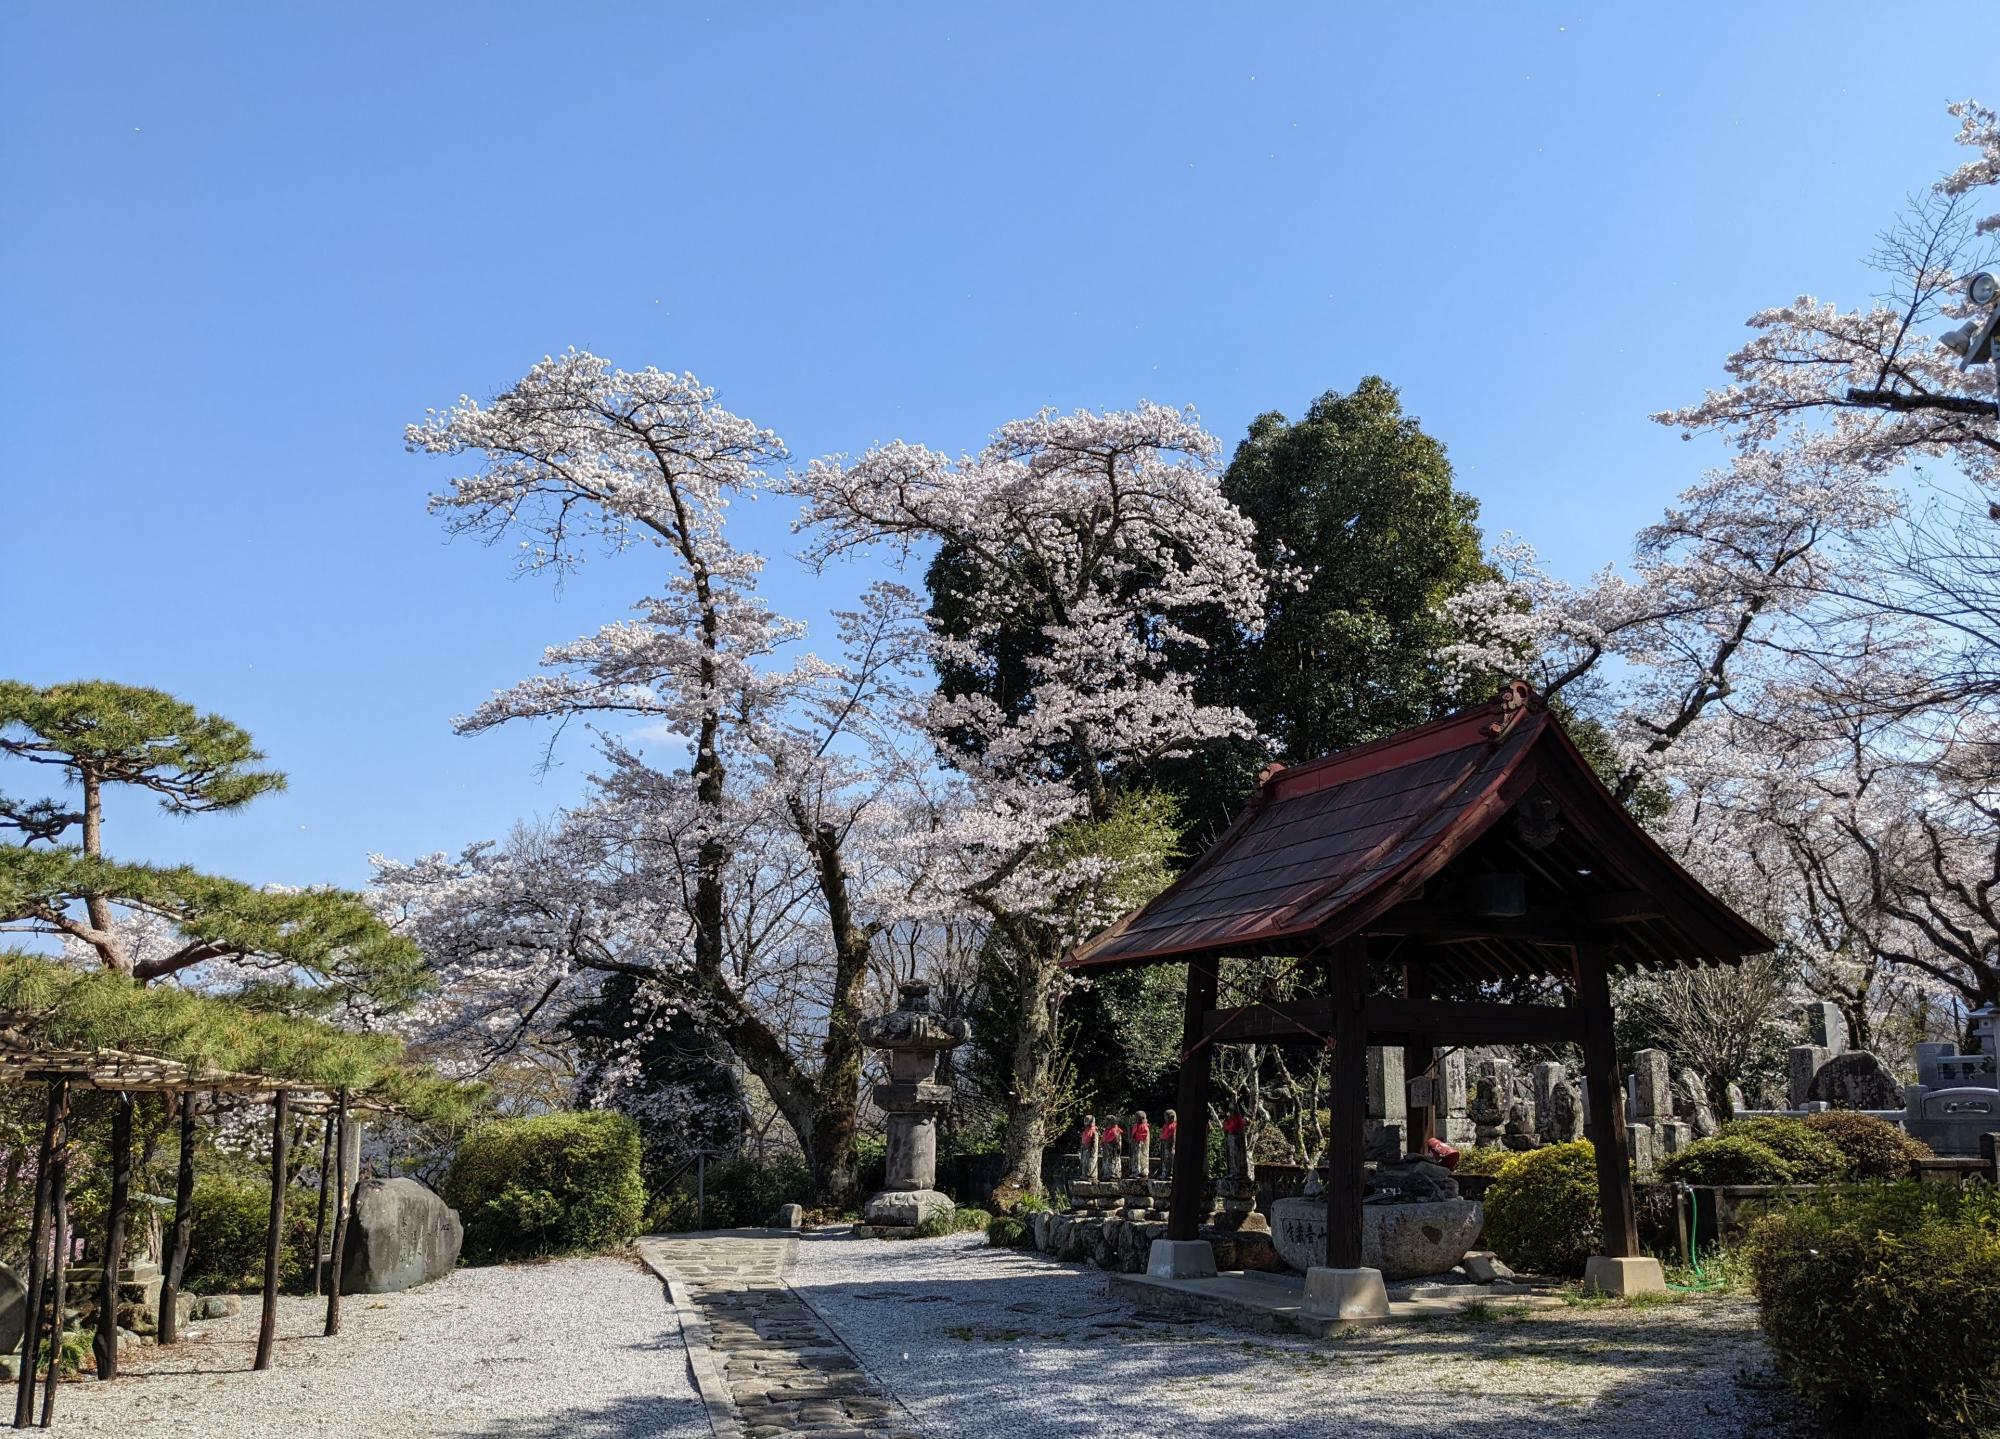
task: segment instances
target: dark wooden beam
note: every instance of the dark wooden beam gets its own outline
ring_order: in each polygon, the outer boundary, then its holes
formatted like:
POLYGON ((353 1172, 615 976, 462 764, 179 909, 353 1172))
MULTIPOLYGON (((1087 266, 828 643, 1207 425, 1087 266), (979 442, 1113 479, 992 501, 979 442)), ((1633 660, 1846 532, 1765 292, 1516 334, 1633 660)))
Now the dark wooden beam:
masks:
POLYGON ((1168 1233, 1170 1240, 1196 1240, 1206 1207, 1209 1084, 1214 1042, 1206 1031, 1205 1019, 1212 1011, 1217 992, 1217 962, 1197 958, 1188 963, 1181 1066, 1177 1098, 1177 1128, 1168 1233))
POLYGON ((1576 903, 1576 912, 1585 920, 1600 924, 1621 924, 1664 918, 1665 910, 1659 897, 1640 891, 1624 891, 1610 893, 1579 896, 1576 903))
POLYGON ((1578 1042, 1582 1037, 1582 1023, 1575 1011, 1562 1006, 1421 1000, 1392 996, 1370 996, 1364 1003, 1364 1017, 1369 1043, 1393 1038, 1407 1042, 1411 1035, 1424 1035, 1434 1044, 1537 1043, 1578 1042))
MULTIPOLYGON (((1404 1040, 1403 1066, 1406 1088, 1413 1081, 1425 1081, 1434 1099, 1438 1087, 1437 1078, 1430 1073, 1437 1057, 1433 1037, 1426 1031, 1413 1031, 1404 1040)), ((1435 1104, 1410 1104, 1407 1093, 1399 1103, 1405 1114, 1405 1148, 1408 1153, 1426 1154, 1429 1140, 1436 1136, 1437 1110, 1435 1104)), ((1429 963, 1420 956, 1406 961, 1403 968, 1403 997, 1405 1001, 1421 1003, 1430 1000, 1432 980, 1429 963)), ((1392 1114, 1400 1105, 1392 1097, 1388 1106, 1392 1114)))
POLYGON ((1326 1266, 1338 1269, 1361 1268, 1364 1185, 1366 1096, 1364 999, 1367 980, 1365 941, 1357 937, 1335 946, 1329 973, 1335 1046, 1330 1067, 1329 1103, 1331 1112, 1327 1154, 1326 1266))
MULTIPOLYGON (((1367 1043, 1411 1043, 1414 1036, 1441 1045, 1581 1042, 1584 1024, 1575 1009, 1559 1006, 1455 1002, 1374 995, 1363 1000, 1363 1021, 1367 1043)), ((1201 1031, 1212 1043, 1308 1041, 1322 1043, 1336 1034, 1335 1007, 1325 997, 1205 1011, 1201 1031)))
POLYGON ((1580 947, 1575 956, 1577 1008, 1584 1022, 1583 1046, 1591 1126, 1598 1174, 1606 1254, 1614 1258, 1639 1256, 1633 1189, 1627 1154, 1623 1085, 1619 1082, 1609 985, 1609 970, 1605 951, 1595 947, 1580 947))
POLYGON ((1453 907, 1420 900, 1395 905, 1367 925, 1371 933, 1410 935, 1428 944, 1444 944, 1465 940, 1505 939, 1567 948, 1578 943, 1599 943, 1609 938, 1602 926, 1578 919, 1574 914, 1540 911, 1517 917, 1478 916, 1453 907))

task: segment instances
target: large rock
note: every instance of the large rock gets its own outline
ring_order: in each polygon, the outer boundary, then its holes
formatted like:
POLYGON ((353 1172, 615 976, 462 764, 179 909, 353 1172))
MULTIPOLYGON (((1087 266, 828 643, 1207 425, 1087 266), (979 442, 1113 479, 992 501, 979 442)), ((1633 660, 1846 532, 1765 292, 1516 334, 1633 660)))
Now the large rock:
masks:
POLYGON ((1877 1057, 1864 1049, 1834 1056, 1821 1065, 1813 1077, 1806 1096, 1807 1100, 1825 1102, 1837 1108, 1865 1110, 1893 1110, 1904 1108, 1903 1091, 1888 1073, 1877 1057))
POLYGON ((434 1280, 450 1272, 457 1262, 464 1234, 459 1217, 437 1194, 415 1179, 362 1180, 355 1188, 345 1251, 342 1278, 343 1292, 353 1294, 395 1292, 434 1280))
POLYGON ((26 1297, 25 1286, 8 1267, 0 1264, 0 1354, 11 1354, 20 1347, 26 1327, 26 1297))
MULTIPOLYGON (((1483 1207, 1473 1200, 1455 1199, 1423 1203, 1366 1205, 1363 1209, 1362 1266, 1379 1269, 1387 1280, 1397 1280, 1448 1272, 1469 1252, 1483 1225, 1483 1207)), ((1273 1237, 1279 1253, 1289 1266, 1301 1272, 1326 1263, 1326 1208, 1322 1199, 1280 1198, 1272 1206, 1273 1237)))

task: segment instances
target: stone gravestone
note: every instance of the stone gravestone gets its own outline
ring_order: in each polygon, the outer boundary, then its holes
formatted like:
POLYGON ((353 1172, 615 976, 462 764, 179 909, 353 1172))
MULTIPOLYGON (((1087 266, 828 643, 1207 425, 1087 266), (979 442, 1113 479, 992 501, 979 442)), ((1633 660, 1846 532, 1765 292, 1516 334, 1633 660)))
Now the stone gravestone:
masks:
POLYGON ((1804 1006, 1803 1014, 1808 1041, 1826 1050, 1829 1056, 1837 1056, 1847 1051, 1848 1035, 1845 1019, 1837 1005, 1827 1001, 1815 1001, 1804 1006))
POLYGON ((1821 1101, 1838 1108, 1865 1110, 1896 1110, 1904 1107, 1903 1090, 1888 1073, 1877 1057, 1864 1050, 1845 1053, 1829 1058, 1815 1074, 1806 1095, 1807 1101, 1821 1101))
POLYGON ((1367 1117, 1364 1128, 1365 1155, 1370 1160, 1392 1162, 1402 1159, 1405 1147, 1406 1089, 1403 1053, 1400 1048, 1376 1046, 1366 1049, 1367 1117))
POLYGON ((1543 1144, 1557 1142, 1550 1138, 1553 1122, 1554 1093, 1563 1085, 1566 1076, 1564 1066, 1558 1061, 1543 1061, 1533 1066, 1531 1073, 1536 1132, 1543 1144))
POLYGON ((1548 1144, 1566 1144, 1581 1137, 1583 1112, 1580 1090, 1577 1082, 1565 1080, 1552 1090, 1550 1104, 1550 1119, 1545 1138, 1548 1144))
POLYGON ((1497 1059, 1488 1059, 1481 1062, 1476 1090, 1471 1105, 1470 1118, 1475 1128, 1476 1142, 1484 1148, 1501 1142, 1507 1116, 1507 1108, 1511 1105, 1513 1084, 1511 1062, 1497 1059))
POLYGON ((1822 1046, 1811 1044, 1792 1046, 1788 1052, 1787 1081, 1788 1107, 1799 1110, 1807 1102, 1815 1078, 1819 1070, 1830 1058, 1829 1052, 1822 1046))
POLYGON ((342 1271, 342 1292, 353 1294, 394 1293, 440 1278, 455 1267, 464 1235, 458 1215, 434 1192, 414 1178, 366 1179, 355 1185, 342 1271))
POLYGON ((8 1267, 0 1264, 0 1355, 13 1354, 21 1345, 26 1326, 26 1293, 24 1285, 8 1267))
POLYGON ((1468 1084, 1466 1058, 1463 1050, 1455 1048, 1446 1053, 1440 1066, 1442 1094, 1437 1123, 1439 1134, 1450 1144, 1461 1147, 1473 1144, 1476 1139, 1476 1131, 1468 1113, 1468 1084))
POLYGON ((1679 1115, 1689 1123, 1694 1139, 1713 1138, 1718 1133, 1719 1123, 1714 1113, 1705 1083, 1699 1073, 1691 1067, 1682 1067, 1677 1077, 1679 1115))
POLYGON ((1672 1119, 1676 1114, 1671 1082, 1669 1057, 1665 1051, 1653 1048, 1639 1050, 1634 1056, 1634 1118, 1641 1121, 1672 1119))
POLYGON ((865 1224, 889 1229, 919 1226, 934 1213, 955 1208, 951 1199, 935 1189, 936 1119, 949 1108, 953 1091, 935 1080, 938 1056, 964 1042, 970 1033, 964 1020, 941 1018, 930 1011, 928 982, 911 981, 900 984, 898 1008, 862 1023, 863 1043, 890 1053, 889 1081, 874 1088, 874 1097, 887 1119, 884 1189, 869 1199, 863 1211, 865 1224))

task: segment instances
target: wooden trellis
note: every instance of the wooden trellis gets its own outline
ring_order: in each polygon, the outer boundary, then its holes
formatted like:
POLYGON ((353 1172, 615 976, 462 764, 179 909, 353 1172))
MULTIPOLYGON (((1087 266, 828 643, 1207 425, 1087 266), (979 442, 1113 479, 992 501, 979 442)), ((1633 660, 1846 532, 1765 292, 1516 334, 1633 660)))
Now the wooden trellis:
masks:
MULTIPOLYGON (((159 1344, 176 1343, 178 1296, 190 1238, 198 1096, 268 1098, 273 1112, 271 1203, 263 1279, 263 1299, 255 1369, 266 1369, 272 1361, 282 1245, 289 1121, 294 1114, 322 1114, 329 1129, 323 1141, 336 1157, 326 1335, 339 1332, 342 1265, 349 1218, 347 1159, 351 1124, 360 1112, 394 1113, 397 1106, 297 1081, 239 1072, 194 1068, 170 1058, 109 1048, 78 1049, 42 1045, 24 1030, 21 1016, 0 1016, 0 1080, 45 1085, 48 1093, 30 1229, 26 1304, 28 1319, 13 1427, 49 1426, 53 1419, 65 1319, 68 1254, 72 1244, 67 1195, 72 1091, 85 1086, 117 1095, 109 1162, 111 1179, 94 1349, 99 1379, 117 1376, 117 1298, 131 1175, 131 1120, 136 1095, 178 1096, 181 1106, 175 1212, 160 1302, 159 1344), (35 1347, 46 1328, 50 1343, 45 1372, 35 1347)), ((323 1169, 321 1214, 325 1213, 326 1176, 323 1169)))

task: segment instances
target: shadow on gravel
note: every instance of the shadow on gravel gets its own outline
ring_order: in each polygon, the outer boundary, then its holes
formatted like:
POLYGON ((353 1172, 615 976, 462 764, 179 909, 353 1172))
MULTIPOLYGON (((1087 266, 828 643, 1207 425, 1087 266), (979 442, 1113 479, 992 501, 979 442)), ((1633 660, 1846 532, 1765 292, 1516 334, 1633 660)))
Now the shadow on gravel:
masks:
POLYGON ((711 1432, 704 1406, 696 1399, 634 1396, 587 1408, 572 1409, 561 1414, 526 1421, 514 1420, 499 1421, 492 1427, 466 1433, 466 1439, 705 1439, 711 1432))
POLYGON ((794 1273, 793 1284, 930 1431, 986 1439, 1116 1439, 1226 1435, 1230 1439, 1407 1439, 1448 1433, 1460 1439, 1578 1432, 1599 1439, 1773 1439, 1810 1432, 1775 1382, 1746 1308, 1705 1300, 1639 1310, 1564 1310, 1477 1319, 1451 1317, 1399 1322, 1323 1341, 1237 1329, 1216 1321, 1145 1311, 1106 1294, 1103 1272, 1052 1264, 1027 1270, 997 1254, 992 1279, 928 1279, 918 1256, 888 1260, 870 1282, 815 1283, 810 1272, 794 1273))

